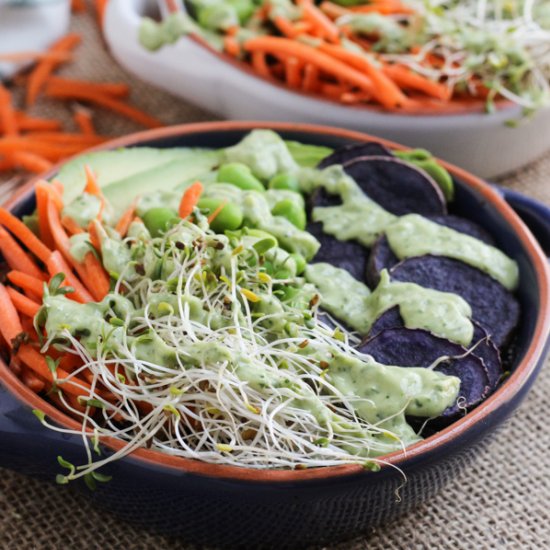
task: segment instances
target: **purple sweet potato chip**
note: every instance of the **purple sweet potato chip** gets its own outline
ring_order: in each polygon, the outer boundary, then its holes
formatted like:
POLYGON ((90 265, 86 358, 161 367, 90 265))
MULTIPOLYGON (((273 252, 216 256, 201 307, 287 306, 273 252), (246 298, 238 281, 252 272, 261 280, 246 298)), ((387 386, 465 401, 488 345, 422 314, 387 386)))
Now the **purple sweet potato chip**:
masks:
POLYGON ((501 380, 504 372, 499 349, 495 345, 488 334, 482 326, 474 322, 474 335, 470 348, 473 354, 483 360, 488 375, 490 392, 492 393, 496 388, 501 380))
POLYGON ((418 329, 394 328, 383 330, 373 337, 363 342, 358 349, 363 353, 370 355, 379 363, 406 367, 429 367, 436 361, 442 357, 449 357, 437 365, 434 369, 445 374, 458 377, 461 381, 457 403, 446 409, 442 416, 448 418, 458 416, 462 408, 472 408, 483 400, 490 390, 487 370, 482 360, 472 354, 467 354, 466 348, 442 338, 438 337, 427 331, 418 329))
POLYGON ((364 281, 369 250, 355 241, 340 241, 323 231, 321 222, 315 222, 308 224, 307 229, 322 244, 312 262, 325 262, 348 271, 354 277, 360 281, 364 281))
MULTIPOLYGON (((399 262, 398 258, 394 254, 391 250, 389 243, 386 237, 382 235, 377 240, 372 248, 368 259, 366 277, 368 285, 373 289, 378 284, 380 277, 380 273, 384 268, 389 270, 399 262)), ((494 245, 494 240, 491 235, 476 223, 464 218, 452 215, 443 215, 439 216, 426 216, 432 221, 473 237, 478 239, 490 245, 494 245)))
POLYGON ((381 235, 375 242, 369 254, 366 266, 366 277, 367 285, 373 290, 378 284, 380 280, 380 274, 383 269, 390 269, 400 261, 390 248, 389 242, 385 235, 381 235))
POLYGON ((318 169, 322 169, 335 164, 343 164, 360 157, 377 156, 384 156, 393 157, 391 151, 381 144, 377 142, 370 142, 366 143, 358 143, 350 145, 337 149, 330 155, 324 158, 318 165, 318 169))
MULTIPOLYGON (((474 333, 471 345, 468 347, 473 355, 481 359, 485 366, 487 373, 489 384, 488 384, 490 392, 494 391, 498 385, 503 375, 503 368, 499 350, 492 341, 486 331, 478 324, 474 322, 474 333)), ((395 306, 381 314, 379 318, 373 323, 369 332, 366 336, 366 340, 373 338, 383 330, 395 328, 405 328, 404 322, 400 314, 399 307, 395 306)))
POLYGON ((482 227, 478 224, 468 219, 454 215, 445 215, 443 216, 428 216, 428 219, 434 222, 478 239, 487 244, 491 245, 495 244, 494 238, 482 227))
POLYGON ((394 266, 390 272, 391 279, 399 281, 412 282, 424 287, 446 292, 450 292, 460 296, 469 303, 472 309, 472 319, 483 327, 498 347, 505 345, 509 340, 519 321, 520 309, 517 299, 497 281, 487 274, 463 262, 441 256, 426 255, 407 259, 394 266))
POLYGON ((445 200, 441 190, 435 181, 425 172, 404 161, 392 157, 380 156, 373 157, 359 157, 343 165, 345 172, 354 179, 366 195, 388 211, 396 215, 415 213, 427 216, 434 215, 442 215, 446 213, 445 200))

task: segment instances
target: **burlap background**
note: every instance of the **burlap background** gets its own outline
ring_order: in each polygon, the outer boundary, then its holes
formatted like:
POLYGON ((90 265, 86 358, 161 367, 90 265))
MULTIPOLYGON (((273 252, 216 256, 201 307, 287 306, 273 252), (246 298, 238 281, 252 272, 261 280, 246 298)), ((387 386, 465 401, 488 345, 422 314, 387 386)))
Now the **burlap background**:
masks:
MULTIPOLYGON (((550 370, 545 368, 524 405, 499 434, 491 446, 481 453, 475 465, 462 474, 437 497, 398 522, 372 531, 365 538, 333 547, 340 549, 390 549, 405 548, 418 549, 451 548, 464 549, 505 548, 550 548, 550 424, 548 420, 550 385, 550 370)), ((45 485, 5 470, 0 470, 0 548, 13 550, 42 549, 139 549, 188 548, 184 541, 167 539, 125 525, 98 510, 91 509, 85 498, 76 496, 53 485, 45 485)), ((84 41, 78 52, 78 62, 63 70, 67 75, 101 81, 122 80, 132 84, 134 103, 170 124, 206 120, 213 117, 125 74, 106 54, 92 19, 86 14, 74 18, 73 29, 83 35, 84 41)), ((545 158, 514 175, 504 179, 503 183, 550 204, 550 153, 545 158)), ((96 118, 100 133, 116 135, 137 130, 135 126, 119 117, 103 113, 96 118)), ((44 101, 35 114, 59 116, 68 120, 67 109, 44 101)), ((0 177, 0 200, 11 192, 12 185, 0 177)))

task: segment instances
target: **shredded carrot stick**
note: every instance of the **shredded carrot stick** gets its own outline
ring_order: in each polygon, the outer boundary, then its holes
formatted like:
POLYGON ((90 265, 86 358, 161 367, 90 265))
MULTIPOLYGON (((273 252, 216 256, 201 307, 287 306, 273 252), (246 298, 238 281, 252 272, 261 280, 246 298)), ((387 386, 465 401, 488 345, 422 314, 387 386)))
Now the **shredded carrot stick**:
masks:
POLYGON ((17 336, 23 332, 22 326, 19 317, 18 313, 5 286, 0 283, 0 332, 10 349, 12 346, 12 342, 17 336))
POLYGON ((268 78, 272 76, 266 60, 265 52, 253 52, 251 57, 252 61, 252 65, 256 73, 263 77, 268 78))
POLYGON ((84 0, 71 0, 71 8, 74 13, 82 13, 86 11, 86 4, 84 0))
POLYGON ((60 273, 65 273, 65 278, 64 285, 70 286, 74 289, 74 293, 71 293, 67 296, 79 302, 84 303, 93 301, 93 298, 89 292, 73 273, 69 265, 58 250, 51 254, 46 263, 49 272, 52 277, 60 273))
POLYGON ((5 171, 10 171, 14 168, 14 164, 12 159, 5 158, 1 158, 3 159, 0 159, 0 172, 5 171))
POLYGON ((90 292, 96 301, 101 301, 110 292, 110 280, 109 276, 101 263, 91 251, 85 255, 83 264, 86 272, 86 276, 85 281, 90 292))
POLYGON ((14 306, 20 314, 33 318, 36 314, 42 305, 25 296, 13 288, 11 287, 7 287, 7 291, 14 306))
POLYGON ((102 27, 108 2, 110 0, 95 0, 95 4, 97 20, 100 27, 102 27))
POLYGON ((88 226, 88 232, 90 236, 90 241, 93 247, 100 253, 101 253, 101 240, 99 236, 99 234, 96 223, 93 220, 88 226))
POLYGON ((337 26, 314 4, 312 0, 300 0, 298 3, 302 10, 304 18, 308 21, 310 21, 328 41, 337 44, 340 40, 340 32, 337 26))
POLYGON ((25 151, 15 151, 8 156, 13 160, 14 167, 22 168, 30 172, 36 173, 40 173, 48 171, 53 167, 53 163, 41 156, 31 152, 25 151))
POLYGON ((0 83, 0 123, 6 136, 16 136, 19 132, 15 111, 13 106, 11 93, 0 83))
POLYGON ((44 60, 49 60, 59 62, 70 61, 72 58, 71 54, 67 52, 49 52, 27 51, 19 51, 21 52, 5 53, 0 54, 0 62, 15 63, 44 60))
POLYGON ((355 104, 369 101, 372 97, 371 95, 364 92, 360 93, 354 92, 346 92, 341 94, 340 99, 341 102, 347 104, 355 104))
MULTIPOLYGON (((275 55, 292 56, 296 57, 305 63, 310 63, 315 65, 320 69, 341 79, 352 84, 365 91, 372 93, 374 87, 371 79, 360 72, 337 59, 308 45, 283 38, 268 36, 263 36, 249 39, 244 45, 245 49, 250 52, 257 51, 261 51, 275 55)), ((396 107, 402 94, 398 89, 399 96, 386 98, 385 103, 396 107)), ((326 46, 340 49, 336 46, 327 45, 326 46)), ((394 86, 395 86, 388 78, 387 80, 394 86)))
MULTIPOLYGON (((62 195, 63 193, 63 189, 59 189, 58 185, 55 184, 61 183, 57 180, 56 180, 50 184, 44 179, 38 181, 35 185, 35 192, 39 191, 47 198, 49 197, 53 202, 57 210, 61 210, 64 206, 62 195)), ((46 218, 46 213, 44 209, 44 218, 46 218)), ((40 217, 40 211, 39 214, 40 217)))
POLYGON ((61 123, 57 120, 32 117, 21 111, 16 111, 16 121, 20 131, 56 131, 61 129, 61 123))
POLYGON ((71 91, 59 90, 46 90, 49 97, 60 99, 69 99, 93 103, 106 108, 112 111, 120 114, 146 127, 153 128, 157 128, 163 126, 162 122, 148 114, 138 109, 104 94, 100 94, 93 92, 82 90, 71 91))
POLYGON ((62 225, 68 232, 71 236, 77 234, 84 233, 84 230, 71 218, 67 216, 63 216, 61 219, 61 223, 62 225))
POLYGON ((86 184, 84 190, 84 192, 94 196, 101 197, 102 193, 97 180, 96 176, 88 164, 85 166, 86 180, 86 184))
POLYGON ((42 299, 44 287, 44 280, 36 278, 19 271, 11 270, 7 275, 8 280, 13 284, 17 286, 26 291, 29 291, 42 299))
POLYGON ((328 16, 334 19, 336 19, 347 14, 351 13, 350 10, 342 6, 333 3, 328 1, 323 1, 319 6, 322 11, 328 16))
POLYGON ((32 371, 27 367, 23 366, 20 376, 21 381, 32 391, 35 393, 39 393, 43 391, 46 385, 45 381, 40 378, 37 374, 32 371))
POLYGON ((217 217, 221 212, 226 205, 228 203, 224 201, 214 209, 214 211, 208 216, 207 220, 210 225, 217 217))
POLYGON ((104 136, 92 135, 86 135, 78 133, 74 134, 65 132, 34 132, 26 136, 27 140, 47 144, 58 145, 81 145, 85 147, 88 147, 102 143, 108 139, 104 136))
POLYGON ((284 16, 278 15, 273 18, 273 23, 281 33, 285 36, 289 38, 295 38, 299 33, 295 28, 293 23, 288 19, 284 16))
POLYGON ((394 1, 383 3, 377 3, 373 5, 350 6, 349 9, 352 13, 378 13, 384 15, 401 15, 414 14, 415 10, 411 7, 394 1))
MULTIPOLYGON (((44 356, 38 351, 28 344, 22 344, 16 355, 22 362, 34 372, 44 379, 50 382, 54 383, 54 375, 50 370, 44 356)), ((56 372, 57 382, 60 389, 75 396, 88 396, 91 388, 89 384, 73 376, 70 380, 63 381, 71 376, 58 366, 56 372)))
POLYGON ((442 84, 429 79, 402 66, 396 65, 388 65, 383 68, 384 74, 393 80, 396 84, 402 88, 408 88, 420 91, 429 96, 445 101, 450 99, 452 92, 451 88, 442 84))
MULTIPOLYGON (((62 62, 49 59, 42 59, 31 74, 28 81, 26 102, 29 107, 34 104, 46 81, 54 69, 62 62)), ((55 43, 48 51, 57 53, 60 52, 66 53, 71 51, 80 41, 79 35, 73 33, 65 36, 55 43)))
POLYGON ((292 88, 299 88, 302 83, 302 79, 301 70, 302 64, 297 58, 293 57, 289 57, 285 62, 285 77, 287 85, 292 88))
POLYGON ((318 92, 319 88, 319 71, 316 65, 310 64, 306 64, 304 70, 304 76, 303 80, 302 85, 303 90, 307 92, 314 93, 318 92))
POLYGON ((90 143, 52 143, 34 138, 31 136, 21 137, 9 137, 0 139, 0 154, 5 154, 23 150, 37 154, 51 161, 57 161, 73 155, 82 151, 90 147, 90 143))
POLYGON ((189 187, 185 191, 182 198, 179 206, 178 213, 181 218, 185 218, 192 214, 194 207, 196 206, 203 191, 203 186, 200 181, 196 181, 189 187))
POLYGON ((77 108, 73 116, 75 122, 82 134, 86 135, 91 136, 97 135, 93 122, 92 115, 91 111, 87 109, 81 107, 77 108))
POLYGON ((224 47, 225 52, 234 57, 239 57, 241 53, 241 48, 239 43, 237 39, 232 36, 225 36, 223 41, 224 47))
POLYGON ((40 241, 24 223, 5 209, 0 206, 0 223, 24 244, 33 254, 43 262, 46 262, 51 253, 50 249, 40 241))
POLYGON ((64 187, 63 183, 59 180, 58 179, 54 179, 51 184, 54 189, 58 192, 59 196, 63 196, 64 191, 64 187))
POLYGON ((16 270, 20 271, 37 278, 45 280, 45 276, 30 257, 4 228, 0 226, 0 251, 4 259, 10 268, 16 270))
MULTIPOLYGON (((365 57, 337 46, 326 44, 320 44, 319 49, 324 52, 362 72, 368 78, 372 84, 368 87, 359 86, 362 90, 372 94, 375 99, 386 108, 391 109, 398 107, 404 107, 407 103, 408 99, 394 82, 385 75, 382 70, 377 68, 365 57)), ((358 85, 357 83, 347 79, 353 84, 358 85)))
POLYGON ((62 90, 69 91, 71 90, 97 93, 109 96, 118 99, 124 99, 129 97, 130 93, 130 88, 126 83, 100 82, 93 82, 77 79, 73 79, 55 76, 51 76, 48 80, 47 86, 48 90, 62 90))
POLYGON ((118 221, 115 228, 123 239, 126 235, 131 223, 134 218, 136 209, 136 200, 130 206, 123 214, 118 221))

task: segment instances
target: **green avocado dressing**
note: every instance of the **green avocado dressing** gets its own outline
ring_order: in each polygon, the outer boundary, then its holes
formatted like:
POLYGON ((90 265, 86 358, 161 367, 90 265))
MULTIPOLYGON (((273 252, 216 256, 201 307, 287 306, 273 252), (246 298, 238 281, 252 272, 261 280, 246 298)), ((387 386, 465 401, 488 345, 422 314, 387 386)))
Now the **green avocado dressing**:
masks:
POLYGON ((519 280, 519 272, 517 263, 495 247, 489 245, 477 239, 436 223, 416 214, 408 214, 386 228, 386 235, 393 251, 400 259, 427 254, 441 255, 462 261, 487 273, 509 290, 516 290, 519 280))
POLYGON ((435 334, 466 346, 471 343, 473 335, 473 326, 471 322, 471 307, 460 296, 422 287, 413 283, 391 282, 386 270, 382 271, 380 283, 372 293, 365 285, 354 278, 346 271, 326 263, 308 264, 305 275, 308 281, 317 287, 321 295, 321 303, 329 312, 362 334, 368 333, 372 325, 381 314, 394 306, 398 306, 406 327, 425 329, 435 334))
POLYGON ((83 193, 63 208, 61 216, 73 219, 81 228, 86 228, 90 222, 98 217, 101 207, 101 201, 99 197, 87 193, 83 193))
POLYGON ((408 443, 419 438, 405 420, 405 415, 428 417, 436 417, 456 401, 460 385, 460 379, 427 368, 401 367, 383 365, 371 360, 362 360, 345 355, 337 354, 329 367, 329 379, 342 393, 352 399, 358 415, 366 420, 389 430, 408 443))

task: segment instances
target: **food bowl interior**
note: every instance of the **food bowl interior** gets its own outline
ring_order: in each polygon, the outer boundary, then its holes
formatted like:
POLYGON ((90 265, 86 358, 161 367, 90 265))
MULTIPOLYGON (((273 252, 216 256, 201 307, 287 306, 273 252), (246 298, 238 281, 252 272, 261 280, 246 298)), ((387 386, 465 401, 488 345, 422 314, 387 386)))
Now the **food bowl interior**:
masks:
MULTIPOLYGON (((507 368, 517 365, 525 355, 533 337, 540 307, 539 296, 540 291, 538 278, 529 256, 516 232, 510 229, 509 224, 493 205, 483 196, 454 175, 456 186, 456 193, 454 201, 450 206, 451 213, 471 219, 479 224, 494 236, 498 247, 518 262, 520 271, 520 285, 517 294, 521 304, 522 316, 516 339, 511 348, 513 352, 512 361, 508 361, 507 368)), ((131 142, 131 146, 146 146, 163 148, 182 147, 224 148, 239 142, 250 129, 202 129, 196 132, 180 134, 176 133, 162 137, 131 142)), ((298 141, 308 144, 336 148, 353 143, 355 140, 333 133, 316 133, 305 130, 276 129, 284 139, 298 141)), ((20 216, 30 213, 35 208, 34 196, 19 203, 13 211, 20 216)))

